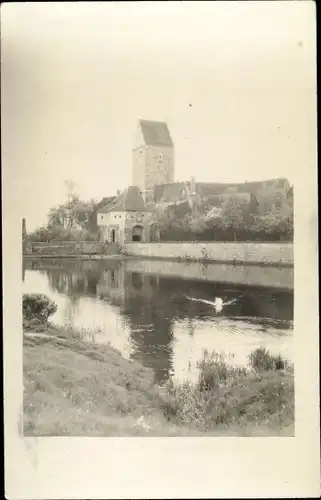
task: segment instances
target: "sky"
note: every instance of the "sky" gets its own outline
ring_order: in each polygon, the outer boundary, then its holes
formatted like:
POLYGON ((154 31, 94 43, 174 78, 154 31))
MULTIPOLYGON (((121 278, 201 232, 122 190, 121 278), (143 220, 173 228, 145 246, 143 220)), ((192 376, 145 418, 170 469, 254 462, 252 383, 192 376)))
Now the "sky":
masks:
POLYGON ((27 229, 31 230, 45 222, 49 208, 64 201, 66 193, 65 181, 72 178, 81 197, 87 199, 109 196, 131 184, 132 153, 138 118, 167 121, 175 146, 175 180, 188 180, 193 175, 197 181, 222 182, 259 180, 286 176, 292 184, 299 181, 306 168, 313 168, 311 151, 315 146, 316 93, 315 58, 315 7, 313 2, 272 1, 268 2, 199 2, 157 2, 15 3, 2 5, 1 26, 2 151, 3 185, 10 206, 27 220, 27 229))

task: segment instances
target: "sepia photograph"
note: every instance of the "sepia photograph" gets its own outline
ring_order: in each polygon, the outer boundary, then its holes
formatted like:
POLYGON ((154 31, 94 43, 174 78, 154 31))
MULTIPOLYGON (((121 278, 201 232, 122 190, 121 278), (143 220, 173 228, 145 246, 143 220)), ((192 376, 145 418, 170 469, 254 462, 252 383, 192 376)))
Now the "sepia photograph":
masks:
POLYGON ((199 438, 231 438, 232 448, 242 442, 255 443, 250 438, 261 438, 260 450, 279 437, 286 448, 300 438, 300 375, 303 364, 297 356, 306 343, 311 355, 304 358, 316 370, 317 318, 317 234, 315 12, 313 2, 60 2, 4 6, 2 23, 2 109, 5 230, 13 232, 11 247, 7 239, 7 282, 17 298, 3 307, 21 325, 14 348, 21 353, 21 394, 17 388, 17 427, 21 439, 38 454, 40 438, 94 438, 108 447, 113 438, 137 438, 131 442, 154 443, 140 438, 192 438, 190 447, 199 438), (303 331, 298 294, 310 296, 309 335, 303 331), (9 273, 11 259, 17 278, 9 273))

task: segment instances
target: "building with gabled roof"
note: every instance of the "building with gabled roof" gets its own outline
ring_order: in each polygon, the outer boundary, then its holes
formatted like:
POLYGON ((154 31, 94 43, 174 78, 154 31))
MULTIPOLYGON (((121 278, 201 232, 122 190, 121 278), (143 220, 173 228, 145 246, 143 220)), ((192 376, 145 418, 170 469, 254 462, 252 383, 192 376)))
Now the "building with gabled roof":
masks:
POLYGON ((137 186, 129 186, 108 204, 97 211, 97 224, 100 229, 101 237, 104 241, 122 244, 133 241, 148 241, 152 238, 151 234, 153 230, 151 218, 151 210, 147 209, 139 189, 137 186))
POLYGON ((237 198, 241 202, 249 203, 252 213, 257 213, 260 201, 269 193, 288 193, 288 198, 292 196, 289 181, 283 178, 262 181, 235 183, 196 182, 193 177, 190 181, 174 182, 174 144, 168 127, 165 122, 139 119, 138 123, 133 151, 133 161, 132 170, 133 184, 115 197, 107 198, 105 205, 102 201, 96 211, 96 218, 103 240, 122 243, 132 241, 154 241, 159 239, 159 232, 152 223, 152 213, 160 206, 170 208, 177 216, 187 210, 194 214, 198 212, 200 207, 205 210, 207 214, 218 214, 223 202, 227 199, 232 197, 237 198))
POLYGON ((100 208, 100 213, 107 213, 113 211, 145 211, 145 205, 139 189, 137 186, 130 186, 122 192, 109 203, 104 207, 100 208))

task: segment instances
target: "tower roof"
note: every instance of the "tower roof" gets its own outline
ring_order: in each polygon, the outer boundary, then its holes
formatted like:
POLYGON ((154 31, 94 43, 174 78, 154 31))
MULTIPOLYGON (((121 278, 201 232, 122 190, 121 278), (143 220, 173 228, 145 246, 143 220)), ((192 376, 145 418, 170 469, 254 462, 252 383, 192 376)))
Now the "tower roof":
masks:
POLYGON ((146 211, 143 199, 140 192, 139 188, 135 186, 130 186, 121 193, 109 204, 102 208, 97 211, 100 213, 104 213, 124 211, 146 211))
POLYGON ((173 144, 167 124, 164 122, 144 120, 142 118, 139 122, 142 132, 144 140, 146 145, 159 146, 168 146, 172 147, 173 144))

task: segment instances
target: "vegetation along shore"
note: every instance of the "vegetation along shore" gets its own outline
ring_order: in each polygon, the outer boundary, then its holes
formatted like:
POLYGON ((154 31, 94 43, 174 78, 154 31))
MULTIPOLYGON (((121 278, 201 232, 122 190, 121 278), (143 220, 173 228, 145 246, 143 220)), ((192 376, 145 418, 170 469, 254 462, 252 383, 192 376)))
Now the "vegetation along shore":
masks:
POLYGON ((83 331, 56 326, 47 319, 56 311, 56 305, 45 296, 38 294, 25 294, 23 298, 24 362, 24 432, 26 436, 205 436, 294 436, 294 381, 293 366, 288 364, 281 356, 275 356, 264 349, 257 349, 250 354, 248 367, 232 367, 222 354, 205 352, 199 363, 199 374, 196 382, 179 382, 170 379, 164 387, 155 386, 153 371, 131 360, 125 358, 111 346, 85 341, 83 331))

